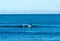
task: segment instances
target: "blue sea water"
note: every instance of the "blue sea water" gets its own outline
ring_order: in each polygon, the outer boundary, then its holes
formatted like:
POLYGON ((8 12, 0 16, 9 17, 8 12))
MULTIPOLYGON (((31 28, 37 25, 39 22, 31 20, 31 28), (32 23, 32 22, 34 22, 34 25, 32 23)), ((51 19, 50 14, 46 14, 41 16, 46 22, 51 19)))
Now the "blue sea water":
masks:
POLYGON ((0 41, 60 41, 60 14, 0 14, 0 41), (4 26, 16 26, 24 24, 28 24, 32 23, 34 25, 40 26, 38 27, 27 28, 15 27, 1 27, 4 26))

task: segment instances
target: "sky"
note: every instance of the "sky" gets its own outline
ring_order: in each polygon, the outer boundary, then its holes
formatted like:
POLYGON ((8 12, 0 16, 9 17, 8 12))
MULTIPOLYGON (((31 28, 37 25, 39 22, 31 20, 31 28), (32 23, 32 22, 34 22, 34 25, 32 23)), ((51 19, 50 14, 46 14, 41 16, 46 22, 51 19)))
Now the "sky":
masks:
POLYGON ((21 14, 37 14, 50 13, 48 14, 52 13, 55 14, 56 12, 56 14, 59 13, 60 13, 60 0, 0 0, 0 14, 18 14, 16 13, 21 14))

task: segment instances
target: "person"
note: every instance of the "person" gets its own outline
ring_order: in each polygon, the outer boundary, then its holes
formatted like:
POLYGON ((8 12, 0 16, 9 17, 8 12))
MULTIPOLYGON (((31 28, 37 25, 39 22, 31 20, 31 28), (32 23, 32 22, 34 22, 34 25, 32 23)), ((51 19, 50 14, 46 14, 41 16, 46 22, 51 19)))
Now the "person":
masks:
POLYGON ((32 27, 32 23, 29 23, 31 24, 27 27, 31 28, 32 27))

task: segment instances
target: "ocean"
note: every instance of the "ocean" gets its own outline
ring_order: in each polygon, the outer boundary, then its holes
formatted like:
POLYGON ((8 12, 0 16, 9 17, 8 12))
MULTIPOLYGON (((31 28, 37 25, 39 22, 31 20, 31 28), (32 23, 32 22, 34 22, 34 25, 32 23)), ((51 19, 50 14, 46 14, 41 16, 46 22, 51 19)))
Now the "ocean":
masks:
POLYGON ((60 41, 60 14, 0 14, 0 41, 60 41), (32 25, 36 26, 35 25, 38 27, 33 27, 31 28, 27 27, 25 28, 21 27, 17 27, 24 24, 29 24, 32 23, 32 25), (5 28, 5 26, 6 26, 6 27, 5 28), (10 27, 9 28, 9 26, 10 26, 10 27), (13 26, 13 27, 12 28, 12 26, 13 26))

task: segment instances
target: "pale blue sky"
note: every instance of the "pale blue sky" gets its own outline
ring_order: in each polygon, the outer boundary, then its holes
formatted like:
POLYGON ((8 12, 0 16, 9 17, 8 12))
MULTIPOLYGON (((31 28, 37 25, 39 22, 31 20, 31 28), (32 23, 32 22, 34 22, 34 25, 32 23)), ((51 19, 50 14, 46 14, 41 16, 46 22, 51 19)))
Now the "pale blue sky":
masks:
POLYGON ((27 13, 60 13, 60 0, 0 0, 0 13, 24 13, 22 14, 27 13))

